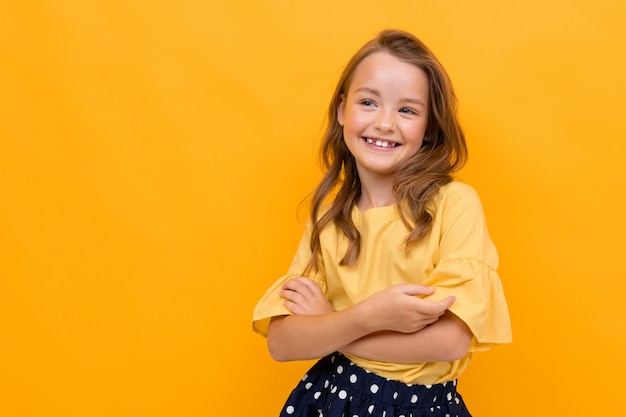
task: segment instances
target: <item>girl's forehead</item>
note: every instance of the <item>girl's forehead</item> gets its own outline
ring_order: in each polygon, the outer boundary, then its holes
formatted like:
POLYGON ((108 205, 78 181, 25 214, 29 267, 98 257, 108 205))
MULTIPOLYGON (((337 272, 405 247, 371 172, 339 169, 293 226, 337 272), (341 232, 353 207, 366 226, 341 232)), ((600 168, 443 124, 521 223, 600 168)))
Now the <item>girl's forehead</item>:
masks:
POLYGON ((425 71, 419 66, 398 57, 386 51, 379 51, 366 56, 355 68, 349 80, 345 91, 349 92, 366 84, 376 84, 382 86, 403 86, 411 90, 423 90, 428 88, 429 80, 425 71))

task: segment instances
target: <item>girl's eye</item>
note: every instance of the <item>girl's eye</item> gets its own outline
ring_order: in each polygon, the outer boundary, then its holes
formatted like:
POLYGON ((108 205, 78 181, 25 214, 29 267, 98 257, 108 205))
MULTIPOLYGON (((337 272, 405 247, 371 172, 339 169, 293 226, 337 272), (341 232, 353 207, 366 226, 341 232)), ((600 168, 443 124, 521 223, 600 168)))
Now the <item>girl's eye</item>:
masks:
POLYGON ((367 106, 373 106, 375 105, 373 101, 369 100, 362 100, 361 103, 362 105, 367 106))
POLYGON ((401 109, 400 108, 400 112, 404 114, 407 114, 416 115, 417 113, 411 109, 406 107, 401 109))

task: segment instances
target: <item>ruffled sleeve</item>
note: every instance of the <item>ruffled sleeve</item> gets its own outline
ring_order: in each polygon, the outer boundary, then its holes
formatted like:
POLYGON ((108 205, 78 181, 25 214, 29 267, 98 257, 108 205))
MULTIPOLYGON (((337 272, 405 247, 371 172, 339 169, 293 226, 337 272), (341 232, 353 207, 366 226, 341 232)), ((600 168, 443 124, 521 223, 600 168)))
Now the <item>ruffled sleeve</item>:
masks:
MULTIPOLYGON (((289 268, 288 273, 279 278, 265 293, 258 302, 254 310, 252 327, 255 332, 266 337, 271 318, 277 316, 293 314, 284 306, 285 299, 278 294, 283 284, 295 276, 302 276, 311 256, 310 243, 311 224, 309 223, 301 239, 295 256, 289 268)), ((323 269, 313 274, 308 274, 307 277, 315 281, 325 294, 327 293, 326 281, 323 269)))
POLYGON ((501 281, 497 273, 498 255, 495 247, 488 233, 481 203, 475 191, 467 185, 460 183, 453 183, 446 189, 437 205, 435 220, 438 217, 436 234, 440 236, 439 249, 434 268, 424 284, 436 287, 435 293, 427 298, 434 300, 439 300, 451 295, 456 297, 456 302, 448 309, 466 323, 474 335, 470 351, 486 350, 497 344, 510 343, 512 339, 509 313, 501 281))
POLYGON ((466 323, 474 335, 470 351, 486 350, 497 344, 510 343, 512 339, 509 315, 502 285, 497 272, 489 266, 476 259, 455 259, 440 264, 429 277, 427 284, 436 287, 436 293, 428 298, 435 299, 442 299, 452 295, 458 300, 448 309, 466 323))

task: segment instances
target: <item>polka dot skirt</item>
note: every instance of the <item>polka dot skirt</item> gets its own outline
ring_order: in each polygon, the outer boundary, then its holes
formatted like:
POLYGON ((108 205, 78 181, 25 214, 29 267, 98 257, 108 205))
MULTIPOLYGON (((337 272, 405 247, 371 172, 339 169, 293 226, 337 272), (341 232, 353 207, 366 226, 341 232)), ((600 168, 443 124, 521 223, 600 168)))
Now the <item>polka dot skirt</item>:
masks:
POLYGON ((317 362, 302 379, 290 395, 279 417, 433 417, 471 417, 465 406, 461 397, 456 391, 456 380, 440 384, 432 385, 405 384, 401 382, 384 378, 360 368, 338 353, 323 358, 317 362))

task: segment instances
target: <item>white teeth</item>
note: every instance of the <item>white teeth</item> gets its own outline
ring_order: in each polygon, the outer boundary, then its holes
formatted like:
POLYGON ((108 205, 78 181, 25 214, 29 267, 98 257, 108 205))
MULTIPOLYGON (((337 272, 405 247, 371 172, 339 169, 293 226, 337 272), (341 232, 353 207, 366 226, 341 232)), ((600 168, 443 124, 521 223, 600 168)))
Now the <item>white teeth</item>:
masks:
POLYGON ((370 138, 366 138, 366 142, 369 144, 374 144, 379 147, 387 148, 391 147, 395 147, 396 145, 395 143, 386 141, 387 140, 374 140, 370 138))

